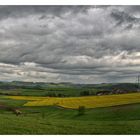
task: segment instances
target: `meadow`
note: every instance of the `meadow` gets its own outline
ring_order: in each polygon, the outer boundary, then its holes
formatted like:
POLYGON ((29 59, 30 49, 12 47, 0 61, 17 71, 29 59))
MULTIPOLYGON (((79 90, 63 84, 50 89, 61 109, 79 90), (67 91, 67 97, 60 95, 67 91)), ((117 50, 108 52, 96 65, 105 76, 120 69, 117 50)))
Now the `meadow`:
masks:
POLYGON ((140 134, 140 104, 130 104, 132 105, 127 105, 111 107, 104 108, 88 109, 86 111, 84 115, 78 115, 78 114, 77 110, 70 110, 49 106, 51 107, 25 107, 21 109, 23 113, 21 116, 17 116, 13 113, 4 111, 0 113, 0 134, 54 134, 140 134))
POLYGON ((70 87, 51 87, 43 89, 30 89, 20 88, 7 90, 2 88, 0 91, 0 135, 7 134, 140 134, 140 93, 138 92, 122 94, 104 95, 99 96, 95 95, 81 96, 80 93, 89 90, 91 94, 96 89, 92 87, 82 87, 78 88, 70 87), (82 114, 80 111, 80 106, 84 106, 82 114), (15 110, 19 110, 22 114, 16 114, 15 110), (54 97, 50 96, 50 92, 53 93, 54 97))

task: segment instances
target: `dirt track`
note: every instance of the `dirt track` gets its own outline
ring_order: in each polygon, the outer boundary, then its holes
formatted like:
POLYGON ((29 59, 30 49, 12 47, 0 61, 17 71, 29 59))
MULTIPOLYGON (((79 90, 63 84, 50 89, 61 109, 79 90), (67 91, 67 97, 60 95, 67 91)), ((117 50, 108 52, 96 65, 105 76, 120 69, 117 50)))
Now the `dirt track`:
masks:
POLYGON ((13 108, 11 107, 9 107, 5 105, 1 104, 0 105, 0 109, 6 110, 10 110, 9 111, 13 108))
POLYGON ((17 115, 19 115, 23 113, 18 109, 4 105, 0 104, 0 109, 10 111, 17 115))

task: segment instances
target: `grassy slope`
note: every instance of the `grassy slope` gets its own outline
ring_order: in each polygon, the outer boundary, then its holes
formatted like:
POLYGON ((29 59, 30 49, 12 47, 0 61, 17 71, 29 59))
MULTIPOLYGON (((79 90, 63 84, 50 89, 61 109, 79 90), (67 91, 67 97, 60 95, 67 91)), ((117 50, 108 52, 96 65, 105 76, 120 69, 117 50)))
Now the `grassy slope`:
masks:
POLYGON ((104 108, 92 109, 87 110, 85 115, 81 116, 77 116, 77 111, 75 110, 67 110, 54 107, 27 107, 22 109, 22 110, 25 114, 21 115, 23 116, 18 116, 18 117, 13 114, 9 112, 1 112, 0 115, 0 134, 140 134, 140 104, 132 104, 134 105, 129 105, 113 107, 104 108), (32 113, 34 112, 39 112, 37 113, 32 113))
POLYGON ((15 107, 21 107, 21 109, 23 113, 23 115, 19 116, 17 116, 11 112, 0 110, 0 134, 140 134, 140 104, 135 104, 125 105, 113 107, 102 108, 90 109, 86 110, 85 115, 79 116, 77 114, 77 110, 65 109, 54 107, 22 107, 22 105, 27 101, 15 100, 5 99, 0 96, 0 103, 10 106, 15 107))
POLYGON ((4 98, 6 97, 1 95, 0 98, 0 105, 5 105, 11 107, 20 107, 24 105, 26 102, 27 104, 27 101, 21 100, 13 100, 6 98, 4 98))
POLYGON ((28 117, 16 117, 12 115, 0 115, 0 134, 139 134, 140 125, 140 121, 82 121, 68 120, 62 119, 64 120, 50 119, 50 120, 46 118, 47 119, 37 118, 39 119, 32 117, 34 118, 28 117))

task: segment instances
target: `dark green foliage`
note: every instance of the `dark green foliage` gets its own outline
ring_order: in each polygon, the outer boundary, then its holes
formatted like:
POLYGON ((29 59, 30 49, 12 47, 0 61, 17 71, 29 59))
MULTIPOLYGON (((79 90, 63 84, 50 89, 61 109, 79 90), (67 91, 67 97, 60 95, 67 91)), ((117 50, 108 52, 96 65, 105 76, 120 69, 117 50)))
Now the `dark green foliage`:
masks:
POLYGON ((85 106, 79 106, 78 111, 78 116, 86 114, 85 113, 85 106))
POLYGON ((89 96, 90 94, 91 93, 87 90, 83 91, 81 91, 80 94, 82 96, 89 96))
POLYGON ((52 97, 57 97, 57 94, 54 92, 49 92, 45 95, 47 96, 52 97))

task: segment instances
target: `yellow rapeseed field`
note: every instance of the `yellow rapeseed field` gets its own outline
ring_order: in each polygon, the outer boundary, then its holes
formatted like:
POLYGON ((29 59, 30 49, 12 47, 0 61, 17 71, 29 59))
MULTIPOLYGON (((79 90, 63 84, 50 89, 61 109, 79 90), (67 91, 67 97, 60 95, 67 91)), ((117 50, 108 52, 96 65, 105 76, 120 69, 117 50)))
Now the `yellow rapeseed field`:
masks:
POLYGON ((140 93, 133 93, 129 94, 125 94, 111 95, 98 96, 94 96, 76 97, 69 97, 65 98, 53 97, 42 97, 24 96, 6 96, 6 98, 21 100, 28 100, 28 102, 23 106, 42 106, 57 105, 66 108, 70 108, 75 109, 79 107, 80 106, 86 106, 84 107, 89 108, 104 107, 113 106, 126 104, 139 103, 140 103, 140 93))

